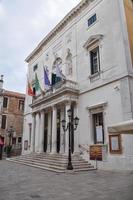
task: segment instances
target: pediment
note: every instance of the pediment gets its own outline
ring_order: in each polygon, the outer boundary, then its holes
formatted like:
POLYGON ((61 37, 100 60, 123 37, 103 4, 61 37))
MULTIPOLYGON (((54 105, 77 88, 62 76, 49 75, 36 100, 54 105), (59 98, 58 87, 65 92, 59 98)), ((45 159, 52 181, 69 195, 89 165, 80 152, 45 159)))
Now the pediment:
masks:
POLYGON ((90 36, 83 46, 83 47, 87 49, 88 48, 92 45, 100 41, 103 37, 103 35, 101 34, 98 34, 90 36))

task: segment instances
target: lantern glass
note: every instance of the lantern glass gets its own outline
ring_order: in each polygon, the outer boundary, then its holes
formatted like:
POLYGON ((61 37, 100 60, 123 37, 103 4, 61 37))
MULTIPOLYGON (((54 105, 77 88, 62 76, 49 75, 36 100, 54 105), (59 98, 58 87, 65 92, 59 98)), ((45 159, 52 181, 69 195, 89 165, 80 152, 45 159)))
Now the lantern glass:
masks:
POLYGON ((67 111, 69 119, 70 118, 72 114, 72 110, 70 109, 68 110, 67 111))
POLYGON ((75 126, 78 126, 79 122, 79 118, 77 117, 74 118, 75 126))
POLYGON ((62 120, 61 123, 62 123, 62 127, 65 128, 66 124, 66 120, 62 120))

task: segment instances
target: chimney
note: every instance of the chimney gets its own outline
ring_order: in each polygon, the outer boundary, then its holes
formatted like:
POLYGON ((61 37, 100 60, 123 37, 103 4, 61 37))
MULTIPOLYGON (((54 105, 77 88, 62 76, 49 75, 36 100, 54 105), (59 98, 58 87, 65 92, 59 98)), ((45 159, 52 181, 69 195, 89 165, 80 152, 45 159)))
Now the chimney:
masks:
POLYGON ((3 79, 4 75, 1 75, 0 78, 0 90, 3 90, 3 81, 4 83, 3 79))

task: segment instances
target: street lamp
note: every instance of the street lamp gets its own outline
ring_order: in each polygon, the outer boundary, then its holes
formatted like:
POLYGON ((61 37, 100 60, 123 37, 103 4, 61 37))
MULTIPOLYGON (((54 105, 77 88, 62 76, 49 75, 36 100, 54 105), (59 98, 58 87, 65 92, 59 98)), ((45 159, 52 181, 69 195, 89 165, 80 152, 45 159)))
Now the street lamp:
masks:
POLYGON ((61 121, 64 132, 67 132, 65 131, 69 130, 69 147, 68 158, 68 162, 67 169, 69 170, 73 170, 73 168, 71 160, 71 135, 72 131, 76 130, 79 122, 79 118, 78 117, 72 118, 72 111, 71 109, 67 110, 68 117, 69 119, 69 121, 66 126, 66 121, 65 119, 61 121))

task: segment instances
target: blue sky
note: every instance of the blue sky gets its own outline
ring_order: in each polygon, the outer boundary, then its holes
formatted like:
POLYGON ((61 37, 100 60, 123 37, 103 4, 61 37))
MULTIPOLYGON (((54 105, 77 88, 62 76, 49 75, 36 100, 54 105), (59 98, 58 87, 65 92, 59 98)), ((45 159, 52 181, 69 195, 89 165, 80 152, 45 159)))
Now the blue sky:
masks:
POLYGON ((29 54, 45 36, 70 10, 80 2, 80 0, 21 0, 0 0, 0 75, 3 74, 4 76, 4 89, 25 93, 26 87, 26 77, 27 65, 24 60, 29 54))

